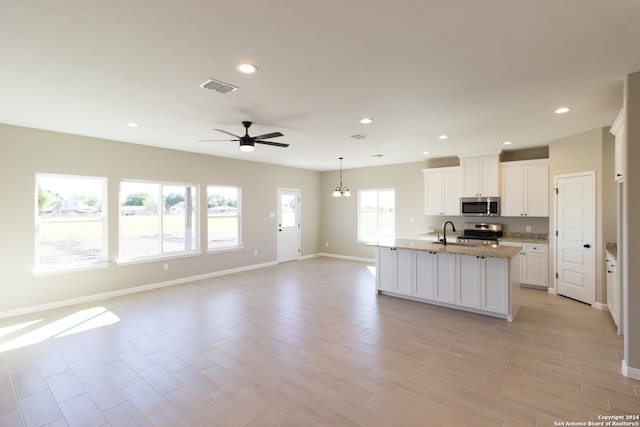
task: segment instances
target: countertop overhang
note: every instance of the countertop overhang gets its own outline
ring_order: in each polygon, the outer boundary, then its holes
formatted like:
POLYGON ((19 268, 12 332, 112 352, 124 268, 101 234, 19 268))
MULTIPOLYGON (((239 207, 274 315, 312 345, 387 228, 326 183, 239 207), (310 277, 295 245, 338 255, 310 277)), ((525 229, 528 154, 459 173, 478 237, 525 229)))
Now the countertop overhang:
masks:
POLYGON ((389 239, 371 243, 372 246, 405 249, 445 253, 502 258, 511 258, 519 254, 523 247, 517 246, 483 245, 473 245, 459 244, 452 242, 445 245, 440 243, 414 239, 389 239))

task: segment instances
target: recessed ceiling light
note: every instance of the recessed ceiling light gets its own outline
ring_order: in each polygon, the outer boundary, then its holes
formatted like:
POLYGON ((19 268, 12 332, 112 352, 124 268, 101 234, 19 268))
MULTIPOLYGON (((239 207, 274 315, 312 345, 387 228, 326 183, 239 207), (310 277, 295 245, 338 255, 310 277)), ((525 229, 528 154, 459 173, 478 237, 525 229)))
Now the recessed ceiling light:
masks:
POLYGON ((128 122, 127 121, 126 126, 133 128, 137 128, 139 125, 135 122, 128 122))
POLYGON ((431 153, 428 151, 423 151, 423 155, 428 155, 431 153))
POLYGON ((378 158, 384 157, 384 154, 375 154, 371 155, 371 157, 378 158))
POLYGON ((449 139, 448 138, 448 136, 444 134, 442 134, 438 136, 438 139, 443 140, 449 139))
POLYGON ((246 74, 250 74, 255 73, 258 69, 258 67, 252 64, 248 63, 241 63, 236 66, 236 70, 242 73, 246 74))
POLYGON ((365 124, 370 124, 374 121, 370 118, 366 117, 360 120, 360 123, 365 124))
POLYGON ((556 115, 557 114, 563 114, 568 112, 572 110, 572 108, 570 107, 561 107, 555 110, 556 115))
POLYGON ((510 145, 514 143, 511 141, 505 141, 501 144, 506 145, 510 145))

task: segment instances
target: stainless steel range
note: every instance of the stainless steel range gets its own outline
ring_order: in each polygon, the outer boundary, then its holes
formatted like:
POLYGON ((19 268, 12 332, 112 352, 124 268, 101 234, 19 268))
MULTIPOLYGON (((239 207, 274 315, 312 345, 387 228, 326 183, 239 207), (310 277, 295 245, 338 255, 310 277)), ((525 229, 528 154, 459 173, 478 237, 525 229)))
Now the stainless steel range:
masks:
POLYGON ((462 234, 457 237, 456 242, 474 245, 498 245, 498 239, 503 236, 502 229, 502 224, 472 223, 466 223, 462 234))

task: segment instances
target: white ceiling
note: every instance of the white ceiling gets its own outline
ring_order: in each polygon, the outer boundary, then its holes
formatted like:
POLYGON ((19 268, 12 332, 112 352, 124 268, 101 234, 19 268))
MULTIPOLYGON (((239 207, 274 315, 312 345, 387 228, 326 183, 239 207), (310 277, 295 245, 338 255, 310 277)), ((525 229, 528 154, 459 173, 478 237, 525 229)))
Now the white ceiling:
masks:
POLYGON ((420 161, 428 157, 440 157, 503 149, 503 140, 515 141, 508 150, 544 145, 553 140, 611 124, 621 106, 624 76, 640 70, 640 2, 636 0, 377 0, 184 0, 34 0, 2 2, 0 21, 0 122, 42 129, 317 170, 336 170, 343 155, 345 168, 420 161), (201 142, 200 139, 225 139, 214 127, 243 135, 242 120, 254 121, 250 135, 281 131, 285 136, 273 140, 291 144, 287 149, 259 145, 252 153, 239 152, 237 142, 201 142), (210 77, 239 87, 238 91, 222 95, 198 87, 210 77), (251 62, 260 68, 254 75, 242 75, 234 69, 239 62, 251 62), (556 107, 569 104, 574 110, 562 116, 553 114, 556 107), (375 119, 369 126, 358 123, 365 115, 375 119), (364 133, 370 138, 357 141, 350 136, 364 133), (124 126, 129 121, 140 123, 138 129, 124 126), (443 142, 436 137, 443 133, 450 137, 443 142))

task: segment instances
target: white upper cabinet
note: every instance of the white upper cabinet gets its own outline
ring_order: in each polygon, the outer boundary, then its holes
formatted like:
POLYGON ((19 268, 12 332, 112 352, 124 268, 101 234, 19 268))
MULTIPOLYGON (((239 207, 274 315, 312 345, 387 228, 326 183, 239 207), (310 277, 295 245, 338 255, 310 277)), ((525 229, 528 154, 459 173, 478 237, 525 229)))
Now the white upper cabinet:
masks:
POLYGON ((460 202, 462 181, 460 167, 447 167, 443 168, 424 169, 425 195, 425 215, 440 215, 455 216, 460 215, 460 202))
POLYGON ((538 160, 507 162, 501 164, 502 193, 501 198, 501 216, 523 216, 548 217, 549 213, 548 204, 549 204, 548 163, 547 159, 538 160))
POLYGON ((462 196, 467 197, 477 197, 481 196, 488 197, 496 197, 500 195, 499 186, 499 155, 486 156, 461 158, 461 165, 463 177, 463 189, 462 196))
POLYGON ((624 177, 623 150, 623 146, 625 143, 625 110, 622 109, 611 127, 610 131, 615 137, 615 174, 614 179, 617 181, 622 181, 624 177))

